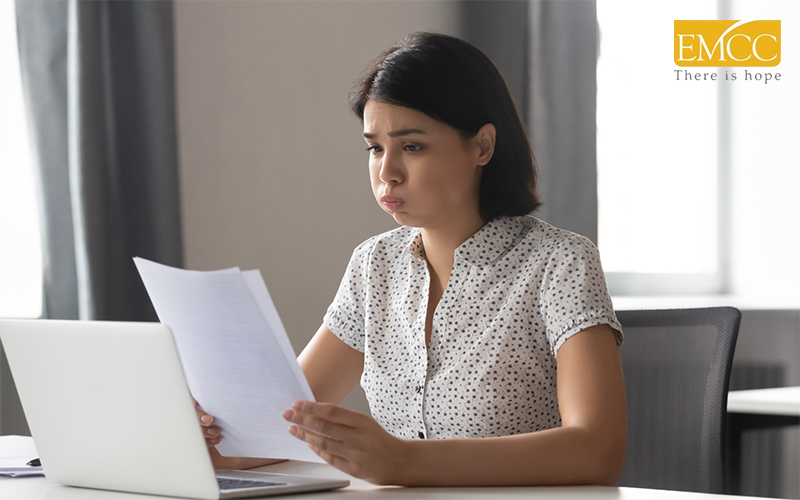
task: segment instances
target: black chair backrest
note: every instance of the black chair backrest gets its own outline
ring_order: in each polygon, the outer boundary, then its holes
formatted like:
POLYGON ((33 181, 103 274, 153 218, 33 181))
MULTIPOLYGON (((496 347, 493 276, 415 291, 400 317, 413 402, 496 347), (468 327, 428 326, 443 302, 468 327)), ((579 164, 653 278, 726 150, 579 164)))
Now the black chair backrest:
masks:
POLYGON ((619 485, 626 486, 726 494, 726 411, 729 377, 741 315, 740 311, 730 306, 698 309, 627 311, 616 312, 625 336, 620 355, 625 378, 628 410, 628 448, 625 466, 619 485))

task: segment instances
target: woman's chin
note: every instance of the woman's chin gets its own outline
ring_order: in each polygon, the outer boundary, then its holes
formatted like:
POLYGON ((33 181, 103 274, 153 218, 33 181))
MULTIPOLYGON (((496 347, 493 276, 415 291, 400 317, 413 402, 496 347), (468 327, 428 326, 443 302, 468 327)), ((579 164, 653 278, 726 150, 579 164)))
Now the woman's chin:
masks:
POLYGON ((390 212, 389 213, 396 222, 400 225, 407 225, 405 221, 405 219, 402 214, 390 212))
POLYGON ((400 225, 405 226, 415 226, 412 221, 413 217, 409 217, 408 213, 400 212, 392 212, 387 210, 387 213, 393 217, 396 222, 400 225))

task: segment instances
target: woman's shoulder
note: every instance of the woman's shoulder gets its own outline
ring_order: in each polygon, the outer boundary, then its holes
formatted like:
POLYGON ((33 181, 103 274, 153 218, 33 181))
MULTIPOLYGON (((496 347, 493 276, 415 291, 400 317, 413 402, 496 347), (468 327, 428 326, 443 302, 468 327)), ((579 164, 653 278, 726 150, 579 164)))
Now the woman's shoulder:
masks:
POLYGON ((560 254, 589 253, 593 254, 597 253, 596 245, 586 236, 564 229, 556 227, 532 215, 524 215, 513 218, 528 229, 525 233, 524 238, 537 248, 548 254, 560 254))

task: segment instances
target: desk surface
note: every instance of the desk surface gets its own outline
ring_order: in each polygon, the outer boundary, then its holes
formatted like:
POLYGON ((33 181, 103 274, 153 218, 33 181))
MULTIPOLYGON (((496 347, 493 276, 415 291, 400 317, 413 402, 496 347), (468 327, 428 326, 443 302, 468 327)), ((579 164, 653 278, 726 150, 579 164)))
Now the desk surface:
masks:
MULTIPOLYGON (((341 477, 351 480, 351 485, 347 488, 333 492, 292 495, 284 498, 291 500, 317 499, 322 500, 328 499, 347 500, 353 499, 404 500, 436 499, 447 500, 475 499, 526 500, 538 499, 637 500, 714 500, 730 499, 743 500, 756 497, 730 496, 645 489, 591 486, 559 487, 449 488, 414 488, 378 487, 351 477, 327 465, 290 461, 258 469, 263 471, 332 477, 341 477)), ((67 487, 54 484, 40 476, 17 478, 0 477, 0 496, 5 499, 24 500, 78 500, 131 500, 149 498, 168 498, 161 497, 67 487)), ((0 436, 0 456, 13 456, 36 454, 34 443, 30 437, 10 436, 0 436)))
POLYGON ((800 416, 800 387, 786 387, 780 388, 739 391, 729 391, 727 410, 731 413, 742 413, 772 415, 800 416))

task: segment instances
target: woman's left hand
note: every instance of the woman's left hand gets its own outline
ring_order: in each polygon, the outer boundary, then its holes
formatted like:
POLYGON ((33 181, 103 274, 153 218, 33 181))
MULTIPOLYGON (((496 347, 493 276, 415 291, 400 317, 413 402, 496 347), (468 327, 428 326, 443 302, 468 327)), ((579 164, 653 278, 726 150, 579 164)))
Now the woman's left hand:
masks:
POLYGON ((410 463, 410 452, 408 442, 394 437, 387 432, 372 418, 363 414, 347 410, 332 404, 303 401, 294 403, 292 409, 284 412, 283 417, 294 424, 288 429, 292 435, 306 442, 313 451, 329 464, 353 476, 375 484, 400 484, 404 481, 397 475, 403 473, 410 463))

